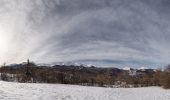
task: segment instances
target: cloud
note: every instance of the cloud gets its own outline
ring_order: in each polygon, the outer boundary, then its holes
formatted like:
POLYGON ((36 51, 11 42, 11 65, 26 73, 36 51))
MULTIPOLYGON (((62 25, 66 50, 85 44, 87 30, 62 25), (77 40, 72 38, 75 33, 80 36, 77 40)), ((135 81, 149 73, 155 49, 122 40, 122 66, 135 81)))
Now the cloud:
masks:
POLYGON ((5 40, 7 47, 3 45, 1 49, 3 48, 3 52, 0 51, 2 62, 19 62, 29 58, 37 62, 47 63, 50 62, 70 62, 93 63, 103 66, 124 66, 128 65, 141 66, 145 66, 164 65, 169 63, 170 57, 169 59, 170 53, 169 54, 170 47, 168 46, 170 36, 169 31, 169 5, 169 0, 102 0, 47 0, 0 0, 0 30, 0 36, 7 37, 5 40))

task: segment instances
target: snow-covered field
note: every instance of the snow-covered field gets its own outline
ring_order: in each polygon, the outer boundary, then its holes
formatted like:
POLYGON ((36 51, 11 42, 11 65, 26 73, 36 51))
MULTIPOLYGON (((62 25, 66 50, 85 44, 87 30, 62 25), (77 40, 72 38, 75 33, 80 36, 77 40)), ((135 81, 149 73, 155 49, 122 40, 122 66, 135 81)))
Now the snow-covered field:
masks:
POLYGON ((52 84, 34 84, 30 83, 30 84, 19 83, 15 83, 7 82, 0 81, 0 100, 170 100, 170 90, 165 90, 161 88, 157 87, 141 88, 109 88, 91 87, 87 87, 70 85, 52 84))

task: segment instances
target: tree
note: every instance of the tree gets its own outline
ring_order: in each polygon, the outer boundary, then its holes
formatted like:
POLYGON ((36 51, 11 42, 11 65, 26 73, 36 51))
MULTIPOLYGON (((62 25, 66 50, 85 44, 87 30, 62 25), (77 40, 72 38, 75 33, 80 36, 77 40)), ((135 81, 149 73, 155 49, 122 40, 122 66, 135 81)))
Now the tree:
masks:
POLYGON ((161 84, 164 88, 169 89, 170 87, 170 65, 168 65, 168 67, 167 65, 165 71, 161 74, 161 78, 160 81, 161 79, 161 84))

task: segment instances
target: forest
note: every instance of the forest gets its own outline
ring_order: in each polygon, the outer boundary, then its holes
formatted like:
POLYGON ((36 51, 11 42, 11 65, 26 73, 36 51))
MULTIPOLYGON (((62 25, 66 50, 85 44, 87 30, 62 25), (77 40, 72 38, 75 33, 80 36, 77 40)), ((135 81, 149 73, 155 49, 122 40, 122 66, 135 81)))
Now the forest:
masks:
POLYGON ((122 87, 126 88, 135 87, 159 86, 167 89, 170 88, 170 65, 168 65, 164 71, 160 70, 150 69, 140 70, 134 69, 126 70, 115 68, 101 68, 93 66, 89 67, 86 67, 82 65, 78 66, 72 65, 64 65, 44 66, 39 66, 34 63, 26 62, 28 63, 22 64, 18 64, 14 66, 9 66, 5 65, 0 68, 0 76, 1 80, 6 81, 14 82, 29 83, 48 83, 67 84, 71 84, 89 86, 111 87, 122 87))

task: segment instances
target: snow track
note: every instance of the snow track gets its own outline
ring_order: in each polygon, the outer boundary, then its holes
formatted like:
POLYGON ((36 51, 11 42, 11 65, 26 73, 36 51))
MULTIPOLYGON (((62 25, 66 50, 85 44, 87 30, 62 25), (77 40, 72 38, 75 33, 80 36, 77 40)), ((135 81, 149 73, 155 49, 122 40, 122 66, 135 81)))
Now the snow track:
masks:
POLYGON ((109 88, 91 87, 87 87, 70 85, 52 84, 34 84, 30 83, 28 84, 22 83, 18 83, 6 82, 0 81, 0 100, 170 100, 170 90, 165 90, 161 88, 157 87, 141 88, 109 88))

